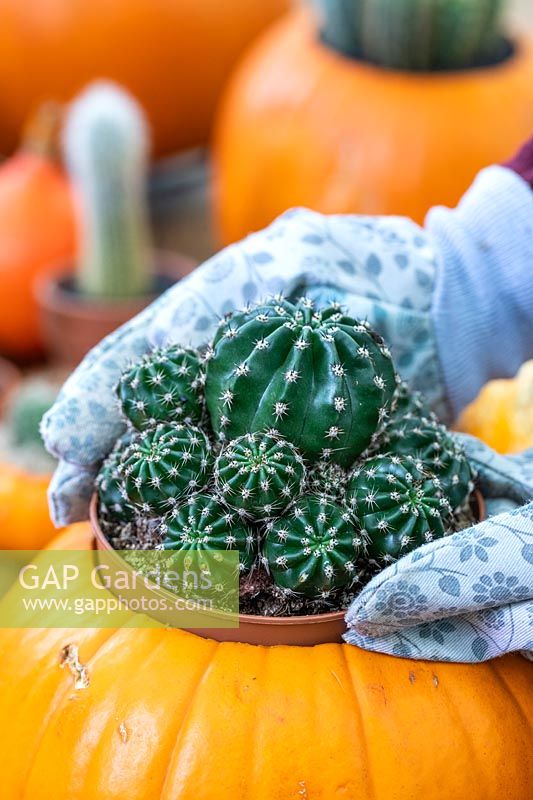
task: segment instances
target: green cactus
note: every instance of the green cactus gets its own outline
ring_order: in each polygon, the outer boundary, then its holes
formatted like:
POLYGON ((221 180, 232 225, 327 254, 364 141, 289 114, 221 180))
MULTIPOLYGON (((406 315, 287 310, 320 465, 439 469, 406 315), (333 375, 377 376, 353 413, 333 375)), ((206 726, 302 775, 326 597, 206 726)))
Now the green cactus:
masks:
POLYGON ((5 422, 9 430, 11 439, 14 445, 23 447, 30 445, 43 449, 44 447, 40 433, 40 423, 42 418, 54 403, 58 392, 58 386, 43 378, 37 377, 25 381, 9 400, 5 415, 5 422))
POLYGON ((203 387, 205 376, 200 365, 199 355, 196 351, 175 345, 164 349, 156 350, 145 356, 124 372, 117 387, 117 392, 123 413, 136 429, 142 430, 158 423, 184 422, 188 424, 201 421, 203 410, 203 387))
POLYGON ((268 524, 263 549, 263 555, 275 583, 282 588, 314 598, 326 598, 334 590, 350 586, 357 577, 356 560, 363 552, 363 539, 356 531, 353 519, 348 509, 317 496, 307 495, 298 501, 289 514, 268 524))
POLYGON ((416 391, 412 391, 404 380, 397 385, 394 406, 386 426, 385 430, 396 422, 400 423, 410 419, 419 419, 422 417, 432 421, 437 421, 436 417, 422 393, 416 391))
POLYGON ((502 33, 502 16, 503 0, 315 0, 320 15, 323 40, 335 49, 347 55, 361 58, 388 68, 422 71, 464 69, 498 61, 508 55, 509 47, 502 33))
POLYGON ((308 473, 307 483, 309 492, 327 501, 340 502, 344 502, 345 491, 349 473, 337 464, 326 461, 319 461, 312 465, 308 473))
POLYGON ((423 467, 422 463, 411 456, 382 455, 369 459, 352 473, 347 488, 346 499, 359 524, 362 537, 366 540, 369 557, 385 565, 425 543, 444 536, 446 532, 446 523, 452 511, 449 501, 444 495, 439 481, 423 467))
POLYGON ((170 511, 177 501, 189 494, 199 491, 209 483, 212 460, 211 446, 206 435, 197 427, 178 424, 172 425, 161 424, 154 428, 136 434, 123 454, 118 468, 122 476, 124 491, 129 502, 145 516, 161 516, 170 511))
POLYGON ((389 413, 396 386, 396 377, 389 353, 380 337, 365 323, 344 315, 337 305, 316 311, 311 301, 304 299, 296 304, 277 298, 224 319, 206 356, 206 402, 214 430, 222 439, 233 439, 250 432, 274 430, 297 446, 304 456, 311 460, 328 459, 348 467, 368 445, 389 413))
POLYGON ((426 469, 432 472, 440 482, 444 493, 449 500, 454 510, 464 507, 474 488, 474 475, 462 446, 444 426, 428 419, 411 416, 400 423, 394 422, 387 427, 382 437, 382 448, 388 452, 399 455, 411 455, 420 460, 426 469))
POLYGON ((64 146, 67 164, 76 190, 79 229, 81 235, 80 254, 78 259, 77 288, 87 296, 106 299, 142 296, 152 290, 150 255, 151 250, 146 190, 149 149, 147 124, 141 109, 127 93, 112 83, 100 82, 92 85, 72 104, 66 123, 64 146))
POLYGON ((96 488, 98 492, 100 512, 108 519, 118 522, 128 523, 135 517, 135 510, 128 500, 125 492, 120 465, 124 452, 131 443, 132 436, 128 433, 121 437, 103 463, 96 480, 96 488))
POLYGON ((228 443, 222 450, 215 463, 215 480, 218 492, 229 506, 242 509, 255 519, 265 519, 281 514, 289 503, 299 497, 303 490, 306 472, 303 460, 296 447, 278 435, 270 433, 250 433, 228 443))
POLYGON ((161 523, 159 530, 163 537, 163 549, 179 551, 194 550, 231 550, 235 549, 239 551, 239 564, 241 572, 249 571, 257 557, 257 536, 238 513, 230 509, 216 496, 205 494, 197 494, 174 507, 161 523))

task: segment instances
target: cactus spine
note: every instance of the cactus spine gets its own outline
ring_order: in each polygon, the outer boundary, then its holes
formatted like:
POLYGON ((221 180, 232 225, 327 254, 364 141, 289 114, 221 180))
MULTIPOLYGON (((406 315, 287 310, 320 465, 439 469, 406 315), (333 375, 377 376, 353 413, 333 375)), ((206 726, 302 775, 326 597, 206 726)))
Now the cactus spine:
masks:
POLYGON ((367 542, 368 555, 380 563, 389 563, 425 543, 446 535, 445 523, 452 511, 449 501, 443 493, 439 480, 425 471, 421 462, 410 456, 381 455, 366 461, 352 473, 347 489, 347 501, 359 524, 362 536, 367 542))
POLYGON ((369 444, 390 412, 396 386, 396 377, 391 358, 381 338, 367 325, 343 314, 337 305, 317 311, 311 301, 304 299, 296 304, 277 298, 224 319, 206 355, 206 402, 214 430, 222 439, 235 438, 250 432, 274 430, 298 447, 304 456, 313 461, 326 458, 343 466, 350 466, 354 460, 369 444))
POLYGON ((92 85, 72 104, 67 120, 64 141, 66 159, 76 192, 81 242, 81 250, 78 261, 77 287, 86 296, 105 299, 133 297, 147 293, 151 288, 150 265, 150 240, 147 205, 145 195, 149 145, 146 121, 140 108, 126 92, 111 83, 101 82, 92 85))
POLYGON ((363 551, 363 541, 355 529, 353 518, 347 509, 316 496, 306 495, 298 501, 289 514, 270 523, 267 527, 264 545, 264 556, 275 583, 282 588, 314 598, 327 598, 334 589, 343 588, 353 583, 356 577, 356 561, 363 551))
POLYGON ((196 494, 174 508, 163 520, 159 530, 163 537, 163 549, 168 550, 184 551, 189 550, 238 550, 240 567, 241 572, 248 571, 252 566, 257 554, 257 538, 253 531, 239 515, 223 504, 219 498, 205 494, 196 494))
POLYGON ((131 443, 124 452, 118 468, 122 477, 124 492, 129 502, 146 516, 162 516, 170 510, 178 500, 205 487, 210 479, 211 453, 211 446, 207 437, 198 427, 181 425, 160 425, 135 435, 131 443))
POLYGON ((504 0, 315 0, 322 22, 322 34, 325 41, 344 54, 364 59, 388 68, 422 71, 463 69, 497 61, 507 54, 508 48, 502 35, 501 14, 504 0))
POLYGON ((205 376, 201 368, 199 355, 196 351, 178 346, 173 346, 163 349, 154 351, 144 357, 123 374, 117 387, 117 392, 123 413, 136 429, 142 430, 161 422, 185 422, 189 424, 200 421, 203 413, 203 397, 202 392, 205 376))
POLYGON ((303 492, 305 477, 305 469, 302 457, 293 445, 279 436, 270 433, 264 434, 257 433, 245 435, 229 443, 218 456, 214 471, 217 490, 229 506, 242 509, 256 519, 276 516, 283 512, 289 503, 297 498, 303 492))

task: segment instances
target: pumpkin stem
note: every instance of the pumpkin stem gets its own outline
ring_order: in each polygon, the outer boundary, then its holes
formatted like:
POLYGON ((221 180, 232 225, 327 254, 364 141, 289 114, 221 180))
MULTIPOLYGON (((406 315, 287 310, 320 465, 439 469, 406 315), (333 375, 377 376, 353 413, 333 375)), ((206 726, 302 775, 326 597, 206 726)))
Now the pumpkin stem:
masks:
POLYGON ((423 71, 465 69, 497 62, 509 54, 509 46, 502 32, 502 12, 505 0, 314 0, 320 14, 323 40, 341 53, 366 60, 387 68, 423 71))
POLYGON ((51 160, 59 160, 60 156, 59 139, 59 134, 63 118, 63 106, 55 101, 49 101, 39 106, 35 112, 29 118, 23 130, 21 149, 51 160))
POLYGON ((134 297, 147 293, 151 288, 149 223, 146 196, 146 178, 148 163, 149 137, 145 117, 140 107, 125 91, 111 83, 100 82, 90 86, 72 106, 69 112, 64 137, 64 146, 67 163, 75 186, 81 244, 78 262, 77 286, 81 292, 91 297, 107 299, 134 297))

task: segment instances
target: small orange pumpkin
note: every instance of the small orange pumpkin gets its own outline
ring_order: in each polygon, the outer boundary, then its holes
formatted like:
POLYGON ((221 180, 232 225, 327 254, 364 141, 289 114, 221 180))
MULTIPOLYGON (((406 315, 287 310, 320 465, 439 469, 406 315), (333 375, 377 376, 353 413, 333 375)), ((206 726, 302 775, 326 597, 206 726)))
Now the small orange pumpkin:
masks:
POLYGON ((478 437, 498 451, 504 453, 518 452, 533 447, 533 360, 523 366, 514 379, 490 381, 482 390, 476 400, 465 409, 457 424, 458 429, 478 437))
POLYGON ((0 549, 40 549, 48 543, 57 532, 50 518, 47 499, 47 492, 50 476, 30 473, 4 461, 0 461, 0 549))
POLYGON ((29 131, 29 135, 19 151, 0 166, 0 284, 2 291, 0 295, 0 352, 13 358, 27 360, 43 354, 38 310, 33 289, 35 277, 57 266, 57 262, 72 257, 76 246, 76 230, 70 185, 67 178, 51 154, 53 136, 57 119, 57 112, 48 108, 43 111, 29 131))
MULTIPOLYGON (((175 629, 128 629, 0 629, 0 751, 2 755, 2 800, 206 800, 334 800, 414 800, 525 800, 533 777, 530 719, 533 709, 530 663, 514 655, 477 665, 418 662, 371 653, 349 645, 322 645, 311 648, 281 646, 268 648, 234 643, 217 643, 175 629), (87 688, 76 690, 71 672, 60 669, 60 654, 66 645, 76 645, 90 682, 87 688)), ((57 544, 64 549, 93 546, 88 528, 65 533, 57 544)))
POLYGON ((404 214, 421 223, 429 207, 436 204, 455 205, 481 167, 506 159, 533 131, 533 41, 518 38, 513 56, 492 66, 454 71, 419 73, 382 68, 342 55, 320 41, 317 19, 310 9, 296 9, 262 36, 247 53, 234 74, 221 105, 215 135, 215 217, 222 241, 227 244, 263 227, 288 208, 300 205, 325 213, 404 214))

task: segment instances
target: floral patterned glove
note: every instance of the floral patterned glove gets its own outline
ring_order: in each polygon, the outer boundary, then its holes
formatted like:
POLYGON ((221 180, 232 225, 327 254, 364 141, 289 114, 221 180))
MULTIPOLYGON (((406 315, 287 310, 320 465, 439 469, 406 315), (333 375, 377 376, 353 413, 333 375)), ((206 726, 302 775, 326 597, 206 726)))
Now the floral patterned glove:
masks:
POLYGON ((489 512, 498 514, 477 525, 419 548, 390 566, 370 581, 353 603, 346 616, 348 627, 346 641, 370 650, 421 659, 472 662, 486 660, 516 649, 533 658, 533 502, 523 505, 533 499, 533 449, 522 456, 506 457, 499 455, 472 437, 462 436, 469 457, 479 472, 481 486, 489 512))
POLYGON ((426 231, 407 219, 323 215, 304 210, 289 211, 268 228, 219 253, 160 298, 143 313, 96 346, 67 381, 55 405, 43 420, 42 433, 48 448, 61 461, 50 487, 51 511, 57 525, 85 518, 97 468, 122 431, 114 390, 123 367, 155 345, 173 342, 198 345, 210 339, 220 315, 278 292, 293 298, 305 293, 322 302, 338 300, 355 316, 368 319, 385 337, 400 373, 415 388, 424 392, 441 419, 450 421, 490 377, 512 375, 523 360, 533 355, 531 324, 533 317, 533 287, 527 278, 533 258, 533 194, 528 184, 510 170, 495 166, 482 172, 456 211, 437 209, 430 213, 426 231), (497 347, 491 346, 493 334, 497 334, 497 347))

